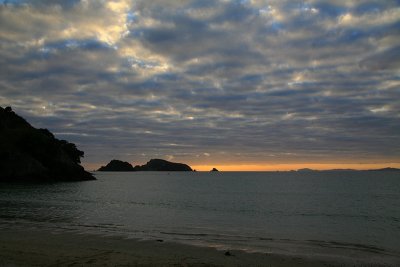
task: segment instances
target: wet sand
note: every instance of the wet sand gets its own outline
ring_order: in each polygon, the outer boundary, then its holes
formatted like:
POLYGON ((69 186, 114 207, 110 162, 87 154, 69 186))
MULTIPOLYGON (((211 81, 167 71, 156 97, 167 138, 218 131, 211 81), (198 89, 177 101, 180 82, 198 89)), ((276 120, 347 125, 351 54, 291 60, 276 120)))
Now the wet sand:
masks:
POLYGON ((0 266, 272 266, 282 267, 295 266, 306 266, 310 267, 325 266, 379 266, 379 264, 367 264, 357 260, 347 261, 340 259, 326 259, 308 256, 277 255, 261 253, 248 253, 240 251, 222 251, 211 248, 200 247, 161 241, 163 240, 142 241, 117 237, 100 236, 74 233, 53 233, 35 229, 17 230, 10 230, 2 229, 0 233, 0 266))

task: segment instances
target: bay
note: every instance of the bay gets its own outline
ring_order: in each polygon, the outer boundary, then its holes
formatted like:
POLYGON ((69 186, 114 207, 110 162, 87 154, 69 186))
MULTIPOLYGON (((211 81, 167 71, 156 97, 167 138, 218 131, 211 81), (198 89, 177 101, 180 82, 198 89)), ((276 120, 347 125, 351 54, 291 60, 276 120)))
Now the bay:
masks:
POLYGON ((154 239, 227 249, 239 249, 252 252, 266 252, 294 254, 336 254, 369 253, 396 256, 400 256, 400 178, 398 172, 337 171, 329 172, 169 172, 94 173, 98 181, 67 183, 33 184, 0 184, 0 229, 4 230, 12 228, 37 228, 55 232, 77 232, 86 234, 113 235, 139 239, 154 239))

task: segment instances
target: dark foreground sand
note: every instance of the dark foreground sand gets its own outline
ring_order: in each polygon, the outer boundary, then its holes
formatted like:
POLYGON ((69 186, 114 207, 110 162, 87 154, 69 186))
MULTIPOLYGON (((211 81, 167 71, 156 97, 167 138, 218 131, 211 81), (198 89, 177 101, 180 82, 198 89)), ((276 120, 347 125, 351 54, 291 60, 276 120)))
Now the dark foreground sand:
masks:
POLYGON ((392 265, 366 264, 358 260, 346 261, 342 259, 325 259, 316 257, 277 255, 257 253, 248 253, 237 251, 230 251, 231 256, 225 255, 226 251, 219 251, 212 248, 205 248, 167 242, 153 241, 142 241, 113 237, 106 237, 73 233, 52 233, 39 230, 9 230, 1 229, 0 236, 0 266, 269 266, 306 266, 310 267, 317 266, 390 266, 392 265))

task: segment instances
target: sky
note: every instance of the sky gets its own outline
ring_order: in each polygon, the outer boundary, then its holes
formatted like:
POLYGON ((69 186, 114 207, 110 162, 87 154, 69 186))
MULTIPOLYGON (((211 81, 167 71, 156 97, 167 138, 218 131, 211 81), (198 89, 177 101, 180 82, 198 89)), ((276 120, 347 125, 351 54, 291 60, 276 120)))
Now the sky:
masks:
POLYGON ((9 106, 36 127, 49 129, 59 138, 75 143, 86 154, 82 164, 88 169, 94 169, 114 159, 129 161, 134 165, 143 164, 153 157, 186 163, 199 170, 218 167, 224 170, 284 170, 304 167, 323 168, 365 168, 387 166, 400 167, 400 1, 338 0, 334 1, 244 0, 240 1, 180 0, 123 0, 119 1, 85 0, 22 0, 8 1, 0 0, 0 106, 9 106))

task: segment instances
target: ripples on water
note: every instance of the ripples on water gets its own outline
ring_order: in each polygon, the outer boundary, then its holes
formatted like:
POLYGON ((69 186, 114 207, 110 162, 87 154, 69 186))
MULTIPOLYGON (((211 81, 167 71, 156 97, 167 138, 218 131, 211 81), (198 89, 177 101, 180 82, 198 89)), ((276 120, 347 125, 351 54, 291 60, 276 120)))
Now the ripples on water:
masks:
POLYGON ((341 248, 379 253, 400 254, 400 173, 374 172, 252 173, 167 173, 139 172, 135 173, 96 173, 97 181, 54 184, 0 184, 0 227, 33 227, 55 231, 69 231, 107 235, 121 235, 129 238, 162 239, 211 246, 236 248, 257 251, 293 252, 300 250, 312 253, 319 248, 341 248))

